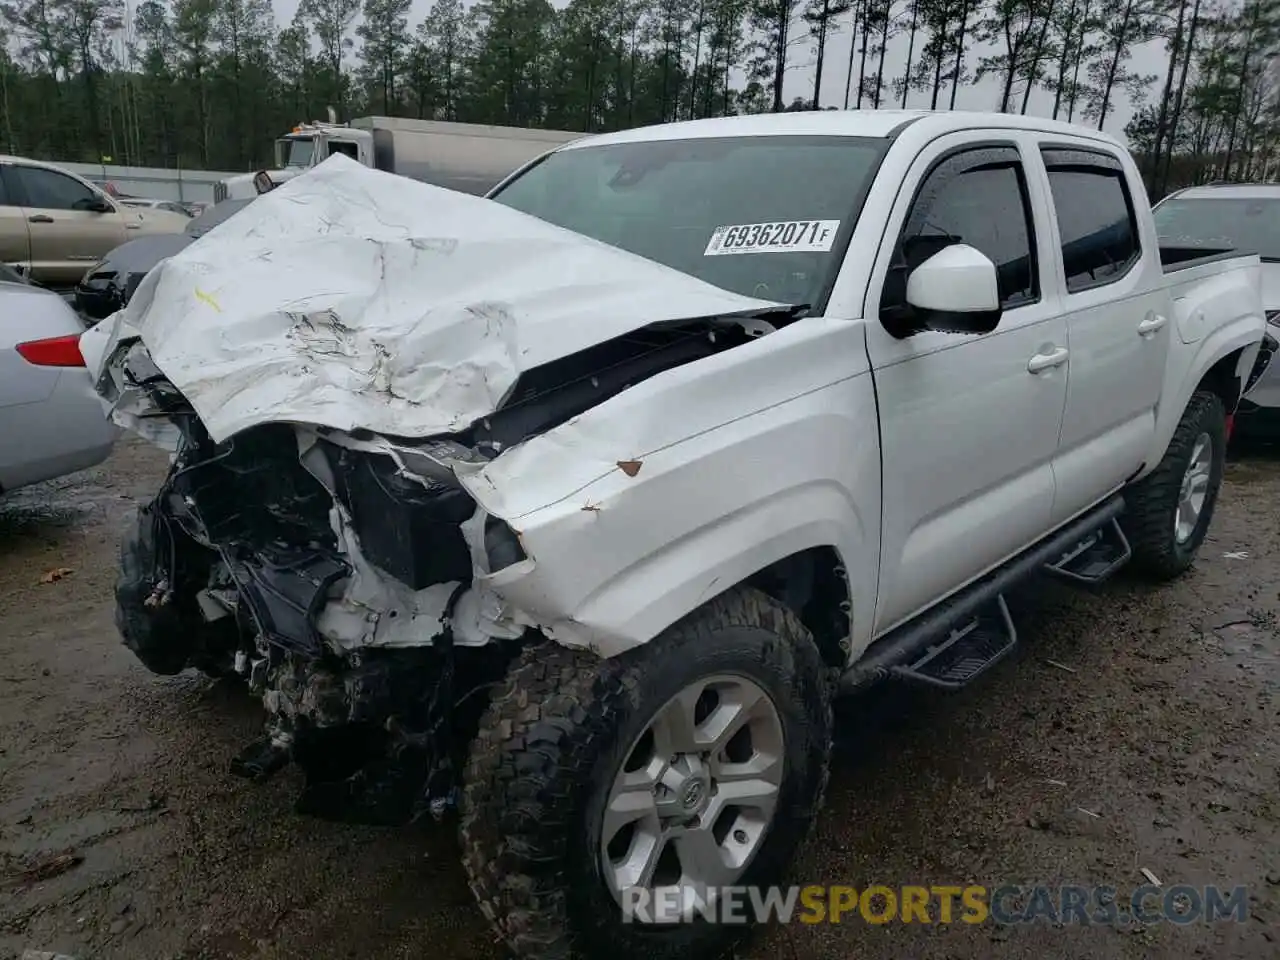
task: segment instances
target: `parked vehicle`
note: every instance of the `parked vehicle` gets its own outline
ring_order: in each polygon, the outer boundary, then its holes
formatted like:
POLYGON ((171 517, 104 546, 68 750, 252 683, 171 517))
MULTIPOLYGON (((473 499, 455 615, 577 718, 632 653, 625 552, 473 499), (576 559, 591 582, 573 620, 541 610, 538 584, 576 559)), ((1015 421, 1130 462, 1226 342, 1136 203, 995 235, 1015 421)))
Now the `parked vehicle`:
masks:
POLYGON ((86 317, 95 321, 105 318, 125 305, 143 278, 156 264, 180 251, 246 205, 250 200, 227 200, 210 208, 199 216, 187 220, 186 227, 181 233, 140 236, 110 251, 102 260, 87 271, 75 289, 75 307, 86 317))
POLYGON ((1222 184, 1184 189, 1162 200, 1154 209, 1155 222, 1163 244, 1186 247, 1206 254, 1218 249, 1257 252, 1262 260, 1263 299, 1269 328, 1236 415, 1236 434, 1245 439, 1280 439, 1280 363, 1273 362, 1280 345, 1280 184, 1262 184, 1222 184))
POLYGON ((107 419, 78 349, 78 339, 84 328, 72 309, 56 294, 32 285, 6 265, 0 268, 0 384, 0 494, 94 466, 108 457, 120 430, 107 419))
POLYGON ((185 204, 176 201, 129 197, 121 197, 120 201, 123 205, 136 208, 166 211, 178 214, 189 218, 194 215, 185 204))
MULTIPOLYGON (((299 125, 276 143, 276 170, 266 172, 278 185, 322 162, 330 155, 343 154, 366 166, 467 193, 482 194, 519 167, 555 146, 584 137, 583 133, 490 125, 373 116, 357 118, 345 124, 314 122, 299 125)), ((215 199, 250 198, 258 194, 253 181, 255 174, 244 174, 215 183, 215 199)))
POLYGON ((1264 332, 1258 256, 1162 251, 1134 160, 1118 141, 1094 131, 1023 115, 834 110, 714 119, 621 132, 566 145, 515 174, 484 200, 401 180, 334 156, 151 271, 127 309, 85 336, 100 390, 121 420, 175 445, 173 470, 124 543, 117 612, 125 642, 156 673, 198 668, 241 676, 265 699, 268 729, 232 763, 236 773, 260 779, 294 761, 307 775, 299 810, 383 822, 447 810, 461 789, 461 847, 472 890, 510 948, 522 957, 705 957, 746 932, 740 923, 661 923, 715 907, 724 887, 776 884, 824 799, 836 696, 888 678, 949 690, 973 681, 1018 640, 1003 594, 1017 581, 1045 569, 1071 582, 1100 583, 1124 565, 1163 581, 1191 566, 1215 511, 1229 426, 1264 332))
POLYGON ((0 157, 0 261, 19 267, 35 282, 53 288, 70 288, 82 277, 86 267, 131 237, 146 234, 181 232, 187 221, 185 216, 161 210, 143 210, 123 205, 86 180, 50 164, 13 157, 0 157))

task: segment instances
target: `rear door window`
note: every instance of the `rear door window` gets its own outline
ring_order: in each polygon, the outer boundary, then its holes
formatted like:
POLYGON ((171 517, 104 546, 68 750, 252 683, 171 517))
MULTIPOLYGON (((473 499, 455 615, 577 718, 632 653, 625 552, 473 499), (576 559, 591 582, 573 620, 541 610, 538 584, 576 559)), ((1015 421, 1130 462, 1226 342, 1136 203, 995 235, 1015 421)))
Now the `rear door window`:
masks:
POLYGON ((1119 280, 1140 260, 1141 250, 1136 214, 1123 169, 1118 161, 1110 155, 1085 151, 1047 149, 1043 152, 1055 208, 1068 293, 1076 293, 1119 280))

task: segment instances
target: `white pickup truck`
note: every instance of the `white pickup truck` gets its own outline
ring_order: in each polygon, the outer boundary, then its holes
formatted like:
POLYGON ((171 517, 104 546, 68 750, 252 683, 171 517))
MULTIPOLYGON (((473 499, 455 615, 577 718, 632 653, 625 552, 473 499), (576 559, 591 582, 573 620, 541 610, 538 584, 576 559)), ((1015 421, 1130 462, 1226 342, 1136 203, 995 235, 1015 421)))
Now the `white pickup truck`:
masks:
POLYGON ((777 883, 824 798, 835 696, 885 678, 950 690, 973 680, 1017 642, 1004 592, 1037 571, 1095 584, 1124 566, 1166 580, 1190 567, 1214 513, 1230 422, 1265 331, 1258 257, 1160 249, 1140 180, 1127 150, 1105 135, 1027 116, 854 110, 716 119, 609 134, 565 145, 477 199, 332 159, 264 196, 150 273, 127 308, 85 335, 81 344, 115 417, 177 450, 170 476, 123 545, 117 617, 126 642, 155 672, 200 669, 243 676, 268 707, 267 731, 232 763, 254 779, 296 762, 306 775, 300 810, 384 822, 459 805, 465 866, 484 913, 519 957, 710 957, 745 932, 741 925, 704 921, 731 890, 777 883))

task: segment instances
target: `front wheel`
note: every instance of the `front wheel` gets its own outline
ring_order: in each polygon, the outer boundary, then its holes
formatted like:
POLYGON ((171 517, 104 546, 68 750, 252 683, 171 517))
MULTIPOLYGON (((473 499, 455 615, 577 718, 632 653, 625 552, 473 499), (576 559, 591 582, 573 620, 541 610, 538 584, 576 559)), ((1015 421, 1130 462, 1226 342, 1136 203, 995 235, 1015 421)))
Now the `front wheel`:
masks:
POLYGON ((547 644, 526 648, 485 714, 466 771, 461 830, 464 864, 481 909, 516 955, 523 958, 611 957, 623 960, 719 956, 747 934, 747 923, 726 923, 721 891, 736 887, 736 917, 751 900, 743 889, 777 885, 821 804, 827 778, 832 720, 827 672, 809 633, 791 612, 757 590, 736 589, 708 604, 643 647, 609 660, 547 644))
POLYGON ((1192 564, 1208 530, 1223 477, 1226 443, 1226 414, 1221 398, 1211 392, 1195 392, 1159 465, 1125 494, 1128 505, 1122 524, 1134 553, 1134 570, 1154 580, 1171 580, 1186 571, 1192 564))

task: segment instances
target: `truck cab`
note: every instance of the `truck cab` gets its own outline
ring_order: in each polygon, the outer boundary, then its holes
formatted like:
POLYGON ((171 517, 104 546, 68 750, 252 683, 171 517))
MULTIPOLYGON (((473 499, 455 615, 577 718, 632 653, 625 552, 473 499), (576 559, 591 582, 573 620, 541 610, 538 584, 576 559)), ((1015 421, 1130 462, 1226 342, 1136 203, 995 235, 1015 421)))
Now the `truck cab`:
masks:
POLYGON ((343 154, 366 166, 373 166, 372 151, 372 137, 369 131, 354 129, 348 126, 325 123, 299 124, 287 135, 277 140, 275 144, 275 158, 277 171, 299 171, 313 167, 334 154, 343 154))
MULTIPOLYGON (((266 171, 275 187, 321 163, 331 155, 344 154, 364 166, 374 167, 372 132, 329 121, 297 124, 287 135, 275 140, 275 169, 266 171)), ((251 199, 261 192, 255 182, 258 173, 247 173, 225 179, 214 185, 215 200, 219 202, 226 199, 251 199)))

